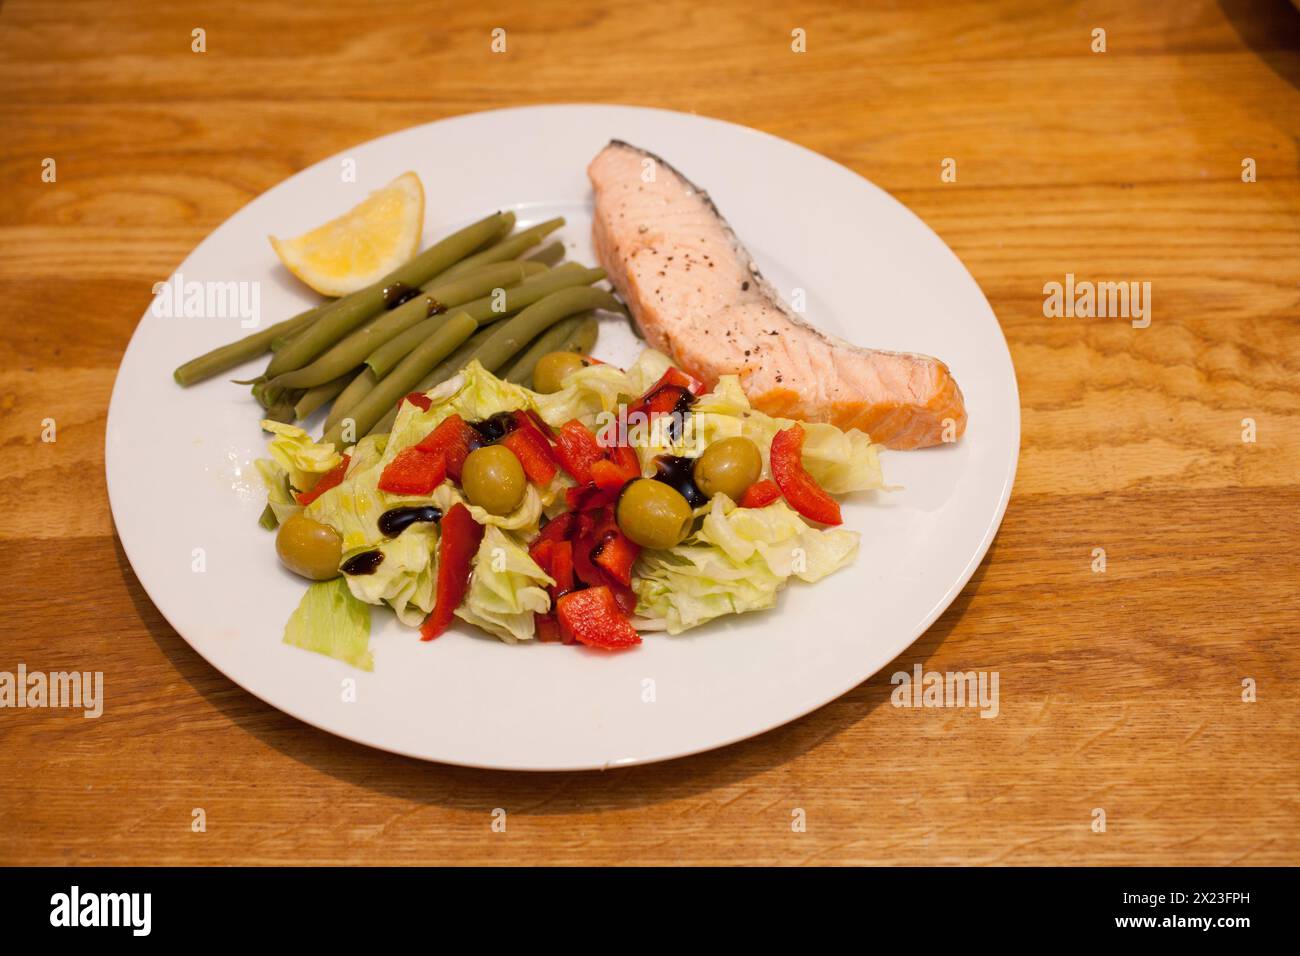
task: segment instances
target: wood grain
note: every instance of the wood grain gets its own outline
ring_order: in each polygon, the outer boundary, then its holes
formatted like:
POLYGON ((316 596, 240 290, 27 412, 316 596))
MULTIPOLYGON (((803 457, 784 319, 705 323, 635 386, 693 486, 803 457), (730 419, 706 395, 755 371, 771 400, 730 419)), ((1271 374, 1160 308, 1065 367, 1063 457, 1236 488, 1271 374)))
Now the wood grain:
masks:
POLYGON ((1169 3, 795 4, 628 2, 499 5, 281 2, 231 5, 11 1, 0 7, 0 303, 0 515, 0 670, 89 668, 108 673, 112 704, 99 721, 64 711, 0 710, 0 863, 922 863, 1294 864, 1300 861, 1300 557, 1300 174, 1300 16, 1283 0, 1169 3), (707 113, 795 140, 857 170, 908 203, 957 251, 989 297, 1009 340, 1020 384, 1024 441, 1016 487, 1001 534, 970 585, 934 627, 885 671, 819 712, 757 739, 677 762, 594 775, 484 773, 399 759, 324 735, 256 701, 201 661, 149 603, 115 539, 103 482, 103 421, 119 358, 157 282, 226 216, 297 169, 379 134, 465 111, 561 100, 623 102, 707 113), (1153 324, 1139 331, 1123 320, 1043 318, 1043 284, 1065 275, 1153 283, 1153 324), (891 707, 889 674, 921 662, 927 669, 999 671, 1001 714, 891 707), (489 54, 489 31, 507 28, 508 54, 489 54), (58 183, 41 182, 42 158, 58 160, 58 183), (957 182, 940 182, 942 158, 958 160, 957 182), (58 442, 39 441, 45 417, 59 421, 58 442), (1093 28, 1107 30, 1107 53, 1089 52, 1093 28), (190 52, 192 28, 207 30, 207 53, 190 52), (808 53, 790 52, 793 28, 807 30, 808 53), (490 829, 495 807, 509 811, 507 832, 490 829), (1241 182, 1244 157, 1256 160, 1258 182, 1241 182), (207 811, 207 833, 190 832, 196 807, 207 811), (1256 420, 1257 442, 1242 442, 1242 418, 1256 420), (1095 547, 1107 550, 1105 574, 1090 569, 1095 547), (1093 809, 1106 810, 1107 832, 1092 832, 1093 809), (1245 677, 1257 683, 1258 701, 1241 701, 1245 677), (794 809, 806 811, 807 832, 791 831, 794 809))

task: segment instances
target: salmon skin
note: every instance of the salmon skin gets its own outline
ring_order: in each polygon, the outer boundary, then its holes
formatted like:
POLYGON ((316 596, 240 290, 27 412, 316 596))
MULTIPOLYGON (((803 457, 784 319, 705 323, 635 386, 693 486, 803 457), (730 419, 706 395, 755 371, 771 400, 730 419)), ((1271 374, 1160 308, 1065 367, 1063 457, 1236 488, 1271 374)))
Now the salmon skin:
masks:
POLYGON ((946 365, 933 357, 858 347, 814 328, 789 308, 766 280, 708 195, 657 155, 614 139, 592 160, 587 171, 595 193, 593 239, 597 257, 650 344, 712 387, 722 374, 737 374, 752 405, 767 414, 860 429, 877 442, 894 449, 914 449, 956 440, 967 428, 964 397, 946 365))

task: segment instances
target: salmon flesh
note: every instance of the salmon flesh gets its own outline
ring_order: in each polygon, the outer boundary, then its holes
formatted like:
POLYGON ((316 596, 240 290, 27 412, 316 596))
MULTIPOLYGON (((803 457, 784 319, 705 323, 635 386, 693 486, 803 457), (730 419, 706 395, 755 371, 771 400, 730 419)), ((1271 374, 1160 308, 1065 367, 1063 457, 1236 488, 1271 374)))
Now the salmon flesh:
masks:
POLYGON ((595 193, 593 239, 597 257, 650 344, 712 387, 722 374, 737 374, 752 405, 767 414, 863 430, 876 442, 895 449, 914 449, 957 440, 965 431, 967 419, 963 396, 946 364, 931 356, 861 348, 817 330, 789 308, 766 280, 707 194, 656 155, 615 139, 596 156, 587 170, 595 193))

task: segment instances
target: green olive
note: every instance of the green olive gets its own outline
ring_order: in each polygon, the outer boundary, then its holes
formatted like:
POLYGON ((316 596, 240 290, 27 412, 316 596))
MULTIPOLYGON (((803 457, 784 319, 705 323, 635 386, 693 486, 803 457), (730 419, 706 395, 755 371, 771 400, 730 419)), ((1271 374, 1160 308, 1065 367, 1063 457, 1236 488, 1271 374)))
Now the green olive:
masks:
POLYGON ((518 508, 523 501, 527 485, 525 473, 517 456, 506 446, 497 444, 476 449, 466 458, 463 466, 461 484, 469 501, 495 515, 506 515, 518 508))
POLYGON ((567 351, 558 351, 545 354, 537 362, 533 371, 533 391, 549 395, 560 390, 565 377, 572 372, 585 366, 585 362, 581 355, 567 351))
POLYGON ((697 487, 706 495, 711 497, 719 493, 725 494, 733 501, 738 502, 749 487, 760 478, 762 467, 762 459, 758 448, 754 442, 744 437, 733 437, 716 442, 707 447, 694 464, 693 478, 697 487))
POLYGON ((291 516, 281 524, 276 539, 276 549, 282 563, 293 572, 311 580, 326 580, 336 577, 339 573, 338 567, 342 556, 342 539, 334 529, 299 512, 291 516))
POLYGON ((689 531, 693 515, 691 507, 683 495, 667 484, 653 479, 641 478, 631 482, 622 491, 618 501, 616 519, 621 531, 635 543, 645 548, 664 549, 677 545, 689 531))

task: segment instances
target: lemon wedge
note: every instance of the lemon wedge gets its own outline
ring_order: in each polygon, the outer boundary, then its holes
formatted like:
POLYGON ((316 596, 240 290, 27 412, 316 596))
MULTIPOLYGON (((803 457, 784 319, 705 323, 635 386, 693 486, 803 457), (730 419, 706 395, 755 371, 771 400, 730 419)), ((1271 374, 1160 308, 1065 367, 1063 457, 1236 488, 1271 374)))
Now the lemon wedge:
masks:
POLYGON ((346 213, 310 231, 291 239, 269 238, 278 258, 294 275, 321 294, 337 297, 365 288, 408 260, 417 252, 423 227, 424 193, 419 177, 413 172, 406 172, 369 196, 346 213))

